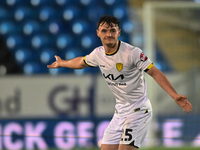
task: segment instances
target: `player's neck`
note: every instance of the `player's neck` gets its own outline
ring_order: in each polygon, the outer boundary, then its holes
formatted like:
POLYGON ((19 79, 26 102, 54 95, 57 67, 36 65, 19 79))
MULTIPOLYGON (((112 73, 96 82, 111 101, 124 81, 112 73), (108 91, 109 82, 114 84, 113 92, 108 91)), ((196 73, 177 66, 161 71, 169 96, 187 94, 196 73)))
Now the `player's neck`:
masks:
POLYGON ((105 51, 105 53, 110 53, 108 54, 113 53, 117 50, 118 47, 119 41, 119 40, 112 46, 110 46, 103 44, 105 51))

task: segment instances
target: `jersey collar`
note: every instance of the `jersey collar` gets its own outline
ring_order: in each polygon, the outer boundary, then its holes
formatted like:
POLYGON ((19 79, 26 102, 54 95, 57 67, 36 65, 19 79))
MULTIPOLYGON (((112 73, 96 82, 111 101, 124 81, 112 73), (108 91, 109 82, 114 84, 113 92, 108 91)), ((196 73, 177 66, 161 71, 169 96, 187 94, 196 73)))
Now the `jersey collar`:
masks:
POLYGON ((117 49, 112 53, 104 53, 109 56, 116 54, 118 52, 121 42, 120 40, 119 40, 117 49))

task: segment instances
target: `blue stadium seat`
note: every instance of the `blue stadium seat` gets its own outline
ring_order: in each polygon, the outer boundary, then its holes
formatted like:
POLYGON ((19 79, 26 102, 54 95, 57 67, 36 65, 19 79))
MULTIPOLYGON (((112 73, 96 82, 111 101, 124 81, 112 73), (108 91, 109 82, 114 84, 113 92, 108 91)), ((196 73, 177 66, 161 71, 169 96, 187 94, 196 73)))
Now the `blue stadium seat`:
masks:
POLYGON ((81 20, 74 21, 72 24, 72 30, 75 35, 81 35, 85 33, 87 33, 87 32, 89 29, 89 24, 85 21, 81 19, 81 20))
POLYGON ((31 35, 36 34, 41 32, 41 27, 39 23, 35 20, 29 20, 25 22, 23 26, 23 31, 24 35, 31 35))
POLYGON ((83 8, 88 9, 90 7, 94 7, 98 6, 98 5, 97 1, 93 0, 79 0, 80 7, 85 7, 83 8))
POLYGON ((77 7, 73 5, 71 6, 65 7, 62 11, 62 16, 65 21, 72 21, 80 17, 81 15, 80 16, 81 12, 80 14, 80 9, 77 7))
POLYGON ((7 37, 6 42, 7 47, 12 50, 13 49, 14 49, 23 45, 25 45, 23 38, 19 35, 11 35, 7 37))
POLYGON ((45 35, 40 34, 38 35, 33 36, 31 40, 31 44, 32 48, 36 49, 40 49, 46 47, 47 46, 51 46, 52 43, 51 43, 49 38, 45 35))
POLYGON ((49 20, 54 18, 57 17, 58 12, 56 12, 56 11, 53 7, 47 6, 43 7, 39 10, 39 17, 40 21, 44 22, 45 21, 49 21, 49 20))
MULTIPOLYGON (((7 6, 13 7, 17 7, 19 5, 24 4, 22 5, 26 5, 30 2, 26 0, 5 0, 6 2, 7 6)), ((4 1, 4 0, 3 0, 3 1, 4 1)))
POLYGON ((53 63, 55 60, 54 55, 55 57, 56 51, 53 49, 49 48, 45 48, 45 50, 44 48, 40 54, 40 62, 46 65, 49 64, 53 63))
POLYGON ((95 24, 95 28, 94 29, 96 28, 96 24, 100 17, 101 15, 102 17, 105 13, 106 15, 106 11, 104 7, 100 5, 95 6, 97 7, 91 7, 86 10, 86 15, 88 20, 91 22, 95 24))
POLYGON ((25 75, 30 75, 44 73, 44 69, 42 65, 40 63, 36 62, 27 62, 23 67, 23 71, 25 75))
POLYGON ((127 20, 128 21, 123 21, 121 24, 121 28, 123 33, 124 32, 128 34, 132 34, 134 30, 136 27, 135 23, 131 21, 127 20))
POLYGON ((59 25, 62 25, 56 22, 51 22, 50 24, 49 22, 48 30, 49 28, 49 32, 52 34, 56 34, 60 32, 58 31, 62 32, 61 26, 60 28, 59 25))
POLYGON ((116 17, 117 19, 121 21, 128 20, 128 14, 127 16, 128 12, 127 14, 127 8, 124 6, 115 6, 117 7, 113 7, 112 14, 112 16, 116 17))
POLYGON ((61 6, 66 4, 67 0, 56 0, 56 2, 58 5, 62 5, 61 6))
POLYGON ((112 5, 112 7, 115 6, 119 6, 126 5, 126 1, 120 0, 103 0, 104 5, 107 6, 111 7, 112 5))
POLYGON ((32 11, 31 10, 29 7, 25 6, 20 6, 16 8, 14 12, 14 17, 15 21, 24 21, 30 19, 30 18, 33 19, 37 17, 37 13, 32 11))
POLYGON ((60 6, 65 6, 73 4, 75 4, 77 0, 55 0, 57 5, 60 6))
POLYGON ((49 23, 49 27, 47 28, 49 28, 49 32, 52 34, 56 34, 65 32, 66 28, 62 22, 58 21, 53 21, 49 23))
POLYGON ((73 40, 74 42, 73 36, 70 36, 72 35, 65 33, 67 34, 61 34, 57 36, 56 43, 56 47, 60 50, 62 50, 68 48, 68 47, 73 45, 73 40))
POLYGON ((58 20, 55 20, 53 19, 49 21, 44 22, 46 23, 41 23, 42 25, 42 31, 44 34, 51 35, 58 35, 62 33, 63 33, 63 34, 68 32, 69 28, 70 28, 69 25, 64 24, 62 21, 58 20))
POLYGON ((86 6, 90 5, 92 3, 91 0, 79 0, 81 4, 81 5, 86 6))
POLYGON ((81 42, 80 40, 82 48, 84 49, 88 49, 90 52, 94 47, 95 49, 95 47, 97 43, 97 38, 99 38, 95 35, 90 34, 86 34, 81 37, 81 42))
POLYGON ((11 21, 3 21, 1 22, 0 23, 0 35, 7 36, 11 34, 17 33, 18 32, 20 28, 15 28, 15 24, 11 21))
POLYGON ((35 7, 40 7, 52 4, 54 4, 54 1, 50 0, 30 0, 30 4, 35 7))
POLYGON ((114 5, 116 1, 117 0, 104 0, 104 3, 109 6, 112 5, 114 5))
POLYGON ((18 64, 24 64, 28 61, 33 60, 34 57, 33 54, 30 49, 24 48, 18 48, 15 52, 15 60, 16 60, 18 64))
POLYGON ((126 10, 125 10, 126 2, 121 0, 105 0, 101 1, 95 0, 2 0, 0 8, 0 33, 6 41, 7 46, 15 55, 16 61, 21 64, 25 74, 50 73, 50 74, 71 73, 80 74, 89 72, 91 73, 98 72, 91 68, 86 68, 82 70, 75 71, 71 69, 66 69, 60 68, 56 70, 52 69, 48 70, 45 66, 55 60, 54 55, 56 54, 65 57, 65 59, 71 59, 78 56, 83 56, 91 52, 96 47, 102 45, 99 39, 96 35, 96 25, 99 17, 105 14, 113 15, 119 19, 122 23, 122 34, 120 38, 126 41, 129 40, 129 34, 134 30, 134 24, 129 23, 126 10))
POLYGON ((61 56, 65 56, 65 58, 63 59, 69 60, 79 56, 82 56, 82 50, 81 52, 80 48, 76 47, 70 47, 72 48, 68 48, 64 53, 61 53, 61 56))

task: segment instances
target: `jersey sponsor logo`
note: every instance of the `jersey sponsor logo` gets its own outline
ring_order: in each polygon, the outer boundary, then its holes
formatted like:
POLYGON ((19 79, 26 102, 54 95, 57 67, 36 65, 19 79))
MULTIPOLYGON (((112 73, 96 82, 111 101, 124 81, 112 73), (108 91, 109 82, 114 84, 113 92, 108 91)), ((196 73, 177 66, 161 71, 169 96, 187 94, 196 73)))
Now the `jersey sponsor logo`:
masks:
POLYGON ((126 82, 115 82, 117 83, 113 82, 115 83, 111 82, 108 82, 106 83, 110 86, 117 86, 115 87, 120 86, 126 86, 127 85, 126 82))
POLYGON ((107 79, 112 80, 116 80, 121 78, 122 81, 124 79, 124 75, 122 74, 120 74, 120 75, 116 77, 112 74, 105 75, 103 72, 103 75, 106 80, 107 79))
POLYGON ((116 66, 117 70, 120 71, 123 69, 123 64, 121 63, 117 63, 116 66))
POLYGON ((104 65, 100 65, 100 67, 106 67, 104 65))
MULTIPOLYGON (((124 79, 124 75, 122 74, 118 75, 120 76, 115 76, 112 74, 105 75, 103 72, 103 74, 104 78, 107 79, 111 80, 112 81, 117 81, 115 80, 119 79, 123 80, 124 79)), ((126 82, 113 82, 105 81, 107 82, 109 86, 126 86, 127 85, 126 82)))
POLYGON ((143 53, 141 53, 140 55, 140 59, 141 61, 145 61, 149 58, 143 53))

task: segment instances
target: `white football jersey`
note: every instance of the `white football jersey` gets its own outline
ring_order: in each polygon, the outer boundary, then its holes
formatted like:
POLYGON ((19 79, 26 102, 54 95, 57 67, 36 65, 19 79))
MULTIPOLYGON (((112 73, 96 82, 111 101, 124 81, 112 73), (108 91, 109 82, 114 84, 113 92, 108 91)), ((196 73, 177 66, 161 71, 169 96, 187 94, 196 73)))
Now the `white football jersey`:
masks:
POLYGON ((84 57, 84 60, 87 65, 93 67, 99 66, 104 78, 108 85, 110 89, 116 97, 116 106, 115 104, 116 111, 115 115, 117 115, 120 117, 127 117, 132 115, 135 111, 140 110, 147 109, 150 111, 152 110, 150 102, 147 96, 146 89, 146 85, 144 77, 144 71, 151 68, 153 65, 152 61, 146 56, 144 54, 142 50, 127 43, 120 41, 118 43, 118 47, 115 52, 110 54, 106 53, 103 46, 98 47, 95 49, 88 55, 84 57))

